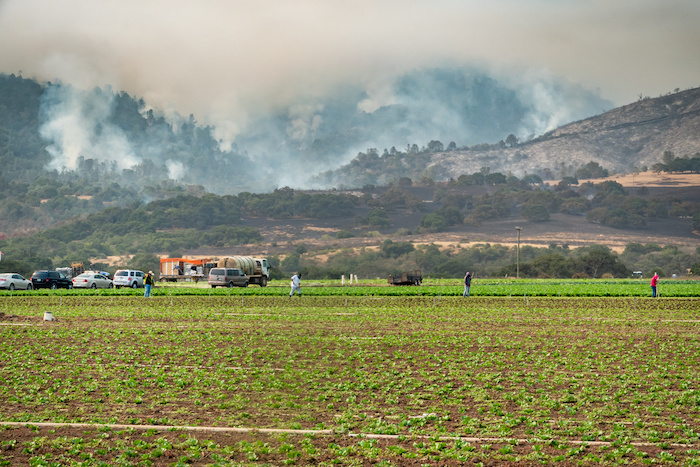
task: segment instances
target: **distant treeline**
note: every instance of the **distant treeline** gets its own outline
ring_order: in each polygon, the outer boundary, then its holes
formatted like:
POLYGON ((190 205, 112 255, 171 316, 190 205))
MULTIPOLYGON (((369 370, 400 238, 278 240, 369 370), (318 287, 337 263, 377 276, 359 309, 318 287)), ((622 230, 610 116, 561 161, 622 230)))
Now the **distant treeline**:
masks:
POLYGON ((663 156, 663 163, 656 163, 651 169, 657 172, 680 173, 686 172, 695 173, 700 173, 700 153, 696 153, 693 157, 688 156, 682 157, 676 157, 674 153, 669 151, 666 151, 663 156))
POLYGON ((561 213, 586 216, 588 221, 618 228, 644 229, 649 221, 663 219, 670 216, 681 217, 693 217, 693 229, 700 229, 700 200, 685 200, 648 197, 644 188, 638 190, 641 196, 631 195, 619 182, 607 181, 596 184, 588 182, 580 185, 575 177, 566 177, 550 190, 532 183, 537 181, 530 177, 519 178, 496 173, 486 174, 463 175, 450 182, 447 187, 436 191, 435 200, 440 202, 440 208, 422 219, 419 227, 425 231, 443 231, 457 224, 480 224, 486 221, 521 215, 530 222, 547 222, 553 213, 561 213), (480 184, 488 179, 493 186, 501 187, 492 193, 475 198, 459 188, 480 184))
POLYGON ((519 265, 519 276, 537 278, 579 278, 630 277, 633 271, 642 271, 645 277, 656 272, 663 277, 675 274, 685 274, 687 269, 692 268, 694 274, 700 274, 700 247, 694 253, 687 253, 675 246, 662 247, 652 243, 644 245, 636 243, 629 243, 622 254, 618 255, 602 244, 572 249, 565 245, 552 245, 544 247, 521 246, 520 251, 520 262, 516 262, 516 247, 485 243, 469 247, 459 247, 447 250, 441 249, 436 245, 416 246, 409 242, 396 242, 388 239, 381 243, 379 250, 364 250, 359 253, 338 250, 330 254, 327 250, 322 251, 320 256, 303 248, 286 256, 282 261, 272 257, 272 264, 286 272, 301 271, 305 277, 323 279, 338 279, 343 275, 356 274, 362 277, 385 277, 390 274, 397 275, 404 271, 419 269, 427 276, 440 278, 463 277, 467 270, 479 277, 515 277, 519 265))

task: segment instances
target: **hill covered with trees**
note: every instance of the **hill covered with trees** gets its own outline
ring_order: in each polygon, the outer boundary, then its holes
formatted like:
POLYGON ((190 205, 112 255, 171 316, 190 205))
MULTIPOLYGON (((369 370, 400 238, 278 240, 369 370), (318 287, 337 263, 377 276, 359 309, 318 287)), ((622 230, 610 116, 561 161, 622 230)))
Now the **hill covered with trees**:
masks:
POLYGON ((342 167, 319 174, 316 178, 317 183, 336 186, 355 187, 371 184, 385 184, 405 176, 417 181, 426 178, 445 180, 484 169, 522 177, 532 174, 549 180, 572 176, 586 177, 575 172, 592 161, 611 173, 630 173, 636 170, 644 171, 662 163, 666 153, 679 162, 700 157, 700 139, 696 138, 700 130, 700 87, 655 98, 644 98, 637 102, 579 121, 567 124, 533 138, 521 139, 512 133, 496 143, 481 142, 470 146, 458 146, 453 141, 446 144, 439 140, 431 140, 426 146, 410 145, 404 148, 377 149, 371 148, 359 153, 357 157, 342 167))

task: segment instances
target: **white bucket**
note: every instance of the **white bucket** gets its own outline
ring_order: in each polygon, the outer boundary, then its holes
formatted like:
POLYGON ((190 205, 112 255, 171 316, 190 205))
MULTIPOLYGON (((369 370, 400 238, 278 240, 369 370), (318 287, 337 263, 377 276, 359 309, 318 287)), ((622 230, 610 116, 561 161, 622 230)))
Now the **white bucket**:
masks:
POLYGON ((51 311, 45 311, 44 314, 44 321, 53 321, 54 319, 54 318, 51 311))

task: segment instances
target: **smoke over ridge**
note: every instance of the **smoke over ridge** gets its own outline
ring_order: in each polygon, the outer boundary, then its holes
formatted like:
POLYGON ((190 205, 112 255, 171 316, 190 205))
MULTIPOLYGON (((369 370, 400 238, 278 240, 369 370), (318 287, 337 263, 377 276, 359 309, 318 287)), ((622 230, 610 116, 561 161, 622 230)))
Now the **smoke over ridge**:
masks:
POLYGON ((523 138, 637 99, 699 85, 700 61, 695 45, 700 43, 700 3, 695 0, 635 0, 568 2, 545 0, 437 0, 429 2, 405 2, 397 0, 361 0, 349 2, 267 0, 176 2, 165 0, 61 0, 1 0, 0 5, 0 72, 15 73, 41 81, 64 82, 74 87, 74 95, 63 102, 46 98, 44 134, 55 158, 52 168, 72 167, 83 157, 122 167, 152 161, 165 173, 184 181, 192 180, 207 186, 213 169, 201 169, 203 163, 234 171, 232 185, 261 191, 282 185, 302 185, 310 173, 337 167, 368 147, 382 148, 437 140, 465 145, 497 141, 512 133, 523 138), (192 147, 177 146, 169 135, 160 134, 168 145, 134 139, 124 124, 106 121, 104 111, 119 108, 119 97, 93 109, 81 100, 102 97, 92 91, 108 86, 145 100, 138 111, 165 117, 171 127, 149 126, 148 137, 154 139, 154 128, 190 138, 189 131, 200 140, 192 147), (202 143, 203 130, 218 148, 202 143), (196 130, 188 116, 196 116, 196 130))
POLYGON ((414 70, 384 84, 380 99, 368 89, 346 86, 324 98, 303 96, 286 107, 250 118, 245 127, 236 129, 237 135, 232 141, 220 136, 226 133, 217 127, 198 125, 194 115, 187 118, 168 110, 152 109, 147 102, 122 93, 116 94, 109 88, 84 91, 70 86, 50 85, 42 97, 41 110, 43 122, 41 133, 49 144, 48 149, 54 158, 49 168, 75 170, 81 161, 90 159, 114 169, 128 169, 148 163, 163 168, 161 175, 187 183, 198 184, 214 192, 267 191, 281 186, 308 187, 308 180, 320 172, 337 168, 368 148, 402 148, 414 144, 424 146, 430 141, 454 142, 459 146, 498 142, 513 133, 522 140, 553 129, 568 122, 602 112, 612 104, 589 91, 550 76, 530 72, 517 82, 500 80, 479 69, 470 67, 414 70))

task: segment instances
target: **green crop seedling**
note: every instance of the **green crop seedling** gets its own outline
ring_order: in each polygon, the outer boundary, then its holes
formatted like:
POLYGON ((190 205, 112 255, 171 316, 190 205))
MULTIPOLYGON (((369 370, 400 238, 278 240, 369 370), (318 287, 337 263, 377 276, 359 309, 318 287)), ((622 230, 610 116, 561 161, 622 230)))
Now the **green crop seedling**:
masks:
MULTIPOLYGON (((700 447, 699 306, 679 283, 678 296, 655 299, 606 293, 602 283, 578 296, 552 295, 555 285, 542 282, 543 291, 527 296, 503 293, 462 298, 457 284, 413 287, 413 295, 394 294, 396 287, 373 287, 392 294, 370 293, 371 287, 319 287, 294 302, 273 287, 234 290, 246 296, 244 304, 237 295, 192 293, 156 296, 148 300, 132 294, 49 294, 0 296, 0 347, 2 354, 0 397, 0 463, 70 465, 159 464, 234 465, 255 463, 275 465, 348 464, 401 464, 402 459, 433 465, 440 462, 527 463, 655 462, 692 464, 700 447), (37 311, 51 310, 59 320, 45 323, 37 311)), ((612 281, 610 287, 634 286, 612 281)), ((487 287, 515 287, 494 282, 487 287)))

